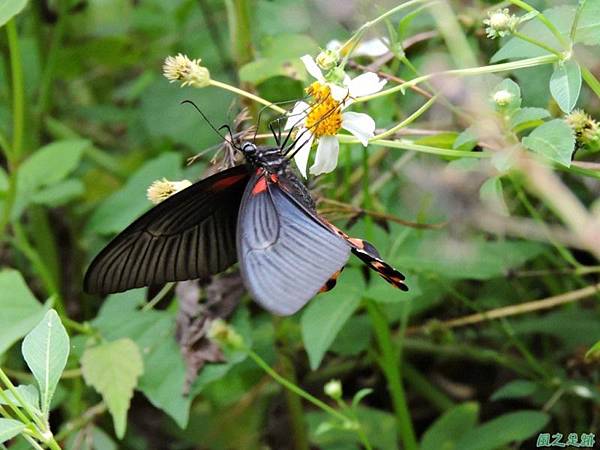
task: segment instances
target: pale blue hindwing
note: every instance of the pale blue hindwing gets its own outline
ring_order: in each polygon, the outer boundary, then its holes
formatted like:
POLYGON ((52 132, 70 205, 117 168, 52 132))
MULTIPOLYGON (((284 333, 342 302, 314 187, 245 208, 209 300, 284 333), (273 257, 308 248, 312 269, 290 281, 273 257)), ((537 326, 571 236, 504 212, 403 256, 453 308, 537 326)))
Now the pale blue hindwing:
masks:
POLYGON ((266 182, 256 174, 246 187, 238 219, 237 248, 241 271, 246 286, 253 298, 266 309, 278 315, 290 315, 296 312, 315 296, 333 274, 343 268, 349 258, 350 246, 341 238, 330 231, 304 211, 276 184, 267 183, 267 188, 263 190, 258 189, 254 192, 256 184, 266 182))

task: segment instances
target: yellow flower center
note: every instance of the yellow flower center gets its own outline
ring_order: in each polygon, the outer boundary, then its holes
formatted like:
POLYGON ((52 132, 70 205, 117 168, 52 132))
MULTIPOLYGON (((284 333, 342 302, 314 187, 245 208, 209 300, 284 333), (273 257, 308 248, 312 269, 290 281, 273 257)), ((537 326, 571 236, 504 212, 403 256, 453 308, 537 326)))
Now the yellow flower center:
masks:
POLYGON ((315 99, 311 103, 311 107, 306 119, 306 126, 315 137, 328 136, 335 135, 340 130, 342 121, 341 110, 341 106, 339 102, 333 99, 331 95, 330 89, 327 85, 323 85, 318 82, 313 82, 305 91, 315 99))

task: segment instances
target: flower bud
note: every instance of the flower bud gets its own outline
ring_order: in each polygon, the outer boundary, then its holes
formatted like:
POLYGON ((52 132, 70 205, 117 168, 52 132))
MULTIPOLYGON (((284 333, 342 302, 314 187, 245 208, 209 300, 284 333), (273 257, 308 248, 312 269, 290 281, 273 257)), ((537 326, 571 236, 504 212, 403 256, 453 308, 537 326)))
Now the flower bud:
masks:
POLYGON ((600 124, 589 115, 582 110, 575 110, 565 117, 565 119, 567 124, 571 127, 575 134, 577 143, 580 147, 593 145, 594 144, 600 142, 600 124))
POLYGON ((241 350, 244 346, 244 338, 236 332, 234 328, 221 319, 215 319, 210 326, 207 335, 209 339, 215 342, 224 348, 227 348, 231 350, 241 350))
POLYGON ((193 60, 180 53, 174 57, 170 56, 166 57, 163 67, 163 74, 170 82, 181 81, 181 86, 183 87, 188 85, 200 88, 208 86, 210 83, 210 73, 208 69, 200 65, 201 59, 193 60))
POLYGON ((320 68, 324 70, 328 71, 332 69, 336 66, 339 61, 339 55, 338 51, 334 50, 325 50, 320 52, 315 61, 320 68))
POLYGON ((496 92, 495 92, 493 96, 493 100, 496 104, 497 106, 502 107, 508 106, 512 101, 514 97, 512 93, 507 90, 500 90, 496 92))
POLYGON ((510 14, 508 8, 503 9, 488 13, 488 18, 482 22, 487 25, 486 32, 488 37, 492 39, 499 37, 503 37, 512 33, 516 30, 516 28, 519 23, 519 18, 510 14))
POLYGON ((333 379, 325 384, 324 389, 324 393, 328 396, 336 400, 342 399, 342 385, 340 381, 341 380, 333 379))
POLYGON ((189 180, 175 181, 170 181, 165 178, 155 181, 147 188, 147 197, 152 203, 157 204, 165 200, 172 195, 188 187, 192 184, 189 180))

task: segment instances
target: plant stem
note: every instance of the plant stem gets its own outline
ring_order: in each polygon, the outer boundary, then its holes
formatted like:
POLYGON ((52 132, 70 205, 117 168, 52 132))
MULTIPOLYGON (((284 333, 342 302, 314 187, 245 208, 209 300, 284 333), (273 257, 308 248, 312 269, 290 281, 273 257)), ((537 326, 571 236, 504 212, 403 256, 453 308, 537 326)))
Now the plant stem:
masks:
POLYGON ((393 87, 368 96, 357 98, 354 102, 363 102, 392 94, 398 92, 404 92, 408 87, 413 86, 436 77, 443 76, 469 76, 478 75, 501 72, 538 66, 558 62, 561 58, 555 55, 543 55, 545 56, 534 57, 512 62, 498 64, 479 67, 474 67, 462 69, 456 69, 439 72, 430 73, 413 79, 393 87))
POLYGON ((279 113, 284 114, 286 113, 286 110, 272 103, 267 100, 243 90, 222 82, 216 80, 210 79, 210 85, 224 89, 262 104, 279 113))
POLYGON ((322 401, 308 393, 299 387, 280 375, 275 371, 257 354, 251 349, 246 350, 252 360, 277 382, 287 389, 308 401, 333 417, 345 423, 351 421, 348 417, 334 409, 322 401))
POLYGON ((538 18, 552 33, 558 40, 561 44, 565 50, 568 50, 570 45, 568 41, 564 37, 562 34, 550 20, 542 13, 522 0, 507 0, 512 4, 519 7, 524 10, 528 12, 536 12, 537 14, 536 18, 538 18))
POLYGON ((411 124, 427 111, 433 104, 437 100, 438 96, 436 95, 431 98, 416 111, 408 117, 393 127, 371 138, 372 140, 376 140, 385 138, 392 135, 401 129, 411 124))
POLYGON ((589 69, 581 65, 582 77, 590 89, 596 94, 599 99, 600 97, 600 82, 589 69))
POLYGON ((20 47, 16 25, 16 19, 12 18, 6 25, 11 66, 13 105, 12 116, 13 114, 13 133, 12 154, 9 163, 12 165, 11 170, 15 169, 23 149, 24 123, 24 86, 20 47))
POLYGON ((530 37, 517 31, 516 30, 513 34, 515 37, 539 47, 561 58, 564 56, 558 51, 544 43, 536 39, 530 37))
POLYGON ((418 447, 405 396, 399 365, 400 364, 398 353, 393 343, 387 320, 378 307, 373 301, 367 299, 366 304, 367 310, 370 316, 381 353, 381 358, 379 362, 388 383, 388 389, 391 395, 398 426, 399 434, 404 446, 404 450, 417 450, 418 447))

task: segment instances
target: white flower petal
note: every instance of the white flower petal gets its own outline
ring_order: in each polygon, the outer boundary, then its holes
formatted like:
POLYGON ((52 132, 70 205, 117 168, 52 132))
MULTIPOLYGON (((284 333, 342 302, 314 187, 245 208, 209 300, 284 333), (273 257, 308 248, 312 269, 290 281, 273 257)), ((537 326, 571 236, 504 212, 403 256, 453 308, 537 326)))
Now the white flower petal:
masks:
POLYGON ((338 102, 342 101, 347 97, 349 92, 348 88, 336 85, 332 83, 327 84, 330 88, 332 98, 338 102))
POLYGON ((310 152, 314 139, 314 135, 309 131, 305 127, 299 130, 298 138, 291 151, 295 153, 294 158, 297 167, 304 178, 308 177, 307 176, 306 171, 310 152))
POLYGON ((284 130, 288 130, 294 127, 303 125, 307 113, 311 106, 306 103, 307 102, 299 101, 294 106, 292 110, 288 115, 288 118, 285 125, 284 130))
POLYGON ((336 168, 339 151, 339 143, 336 136, 323 136, 319 138, 315 162, 310 169, 310 174, 317 175, 330 172, 336 168))
POLYGON ((367 114, 354 112, 344 112, 342 115, 342 122, 341 126, 352 134, 366 147, 368 144, 368 140, 374 136, 375 127, 376 127, 374 120, 367 114))
POLYGON ((375 73, 367 72, 351 80, 348 86, 351 96, 355 98, 366 96, 373 94, 380 91, 386 83, 387 81, 378 77, 375 73))
POLYGON ((352 56, 365 56, 376 57, 381 56, 389 52, 389 40, 385 38, 374 38, 360 43, 354 51, 352 56))
POLYGON ((303 55, 301 59, 306 69, 309 74, 320 82, 324 82, 325 81, 321 71, 314 60, 310 55, 303 55))
POLYGON ((326 49, 329 50, 339 51, 340 50, 342 46, 342 42, 341 42, 338 40, 335 39, 330 41, 326 44, 326 49))

